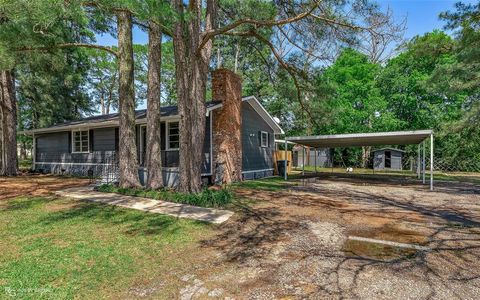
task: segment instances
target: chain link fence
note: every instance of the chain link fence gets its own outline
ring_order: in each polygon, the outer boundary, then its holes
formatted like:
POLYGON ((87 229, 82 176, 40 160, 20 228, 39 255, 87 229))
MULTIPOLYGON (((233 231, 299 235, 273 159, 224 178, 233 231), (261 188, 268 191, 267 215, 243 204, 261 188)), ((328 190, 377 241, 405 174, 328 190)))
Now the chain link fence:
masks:
MULTIPOLYGON (((434 171, 450 172, 455 173, 459 172, 462 173, 480 173, 480 162, 472 159, 468 160, 456 161, 452 161, 447 159, 437 158, 434 157, 434 162, 433 167, 434 171)), ((417 157, 410 156, 403 159, 403 169, 408 170, 417 171, 417 157)), ((430 157, 425 158, 425 168, 427 171, 430 170, 430 157)), ((423 162, 420 161, 420 168, 423 162)))
MULTIPOLYGON (((293 170, 298 171, 313 172, 358 173, 373 174, 377 173, 388 174, 396 174, 413 175, 422 170, 423 159, 418 160, 418 156, 404 154, 401 158, 401 162, 397 168, 374 168, 375 161, 373 156, 368 157, 365 161, 358 157, 344 157, 340 155, 330 155, 323 153, 319 154, 315 163, 315 155, 312 150, 303 157, 301 151, 293 152, 293 170)), ((472 159, 469 160, 455 161, 439 158, 434 158, 433 170, 435 174, 452 175, 463 175, 474 176, 480 178, 480 161, 472 159)), ((427 174, 430 172, 430 157, 425 157, 425 170, 427 174)))

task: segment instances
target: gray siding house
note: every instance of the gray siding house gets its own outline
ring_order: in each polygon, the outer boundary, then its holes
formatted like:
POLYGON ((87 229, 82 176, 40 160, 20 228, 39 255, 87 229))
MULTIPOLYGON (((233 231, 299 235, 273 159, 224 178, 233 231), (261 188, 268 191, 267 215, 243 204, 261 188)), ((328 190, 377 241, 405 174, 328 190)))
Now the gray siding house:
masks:
POLYGON ((405 151, 399 149, 391 148, 381 148, 383 149, 373 150, 373 164, 374 170, 382 170, 386 169, 393 170, 402 170, 402 159, 405 151))
MULTIPOLYGON (((34 140, 34 170, 45 173, 79 175, 85 176, 89 173, 99 177, 107 176, 111 166, 115 161, 118 148, 118 114, 102 115, 71 122, 67 122, 47 128, 38 129, 24 132, 33 136, 34 140)), ((251 179, 273 176, 273 158, 275 134, 283 134, 282 129, 266 111, 255 97, 247 97, 242 99, 241 110, 242 118, 241 133, 242 149, 238 149, 242 155, 242 178, 251 179)), ((179 153, 179 118, 176 106, 162 107, 161 138, 161 150, 164 180, 166 185, 175 186, 178 179, 179 153)), ((207 178, 213 175, 212 154, 213 149, 212 140, 213 131, 212 121, 215 116, 213 112, 221 107, 222 103, 218 101, 207 102, 206 132, 203 151, 204 157, 202 164, 202 177, 207 178)), ((138 110, 136 114, 136 141, 138 157, 140 178, 142 182, 146 178, 145 161, 146 127, 146 110, 138 110)))
MULTIPOLYGON (((238 170, 233 170, 236 179, 249 179, 273 176, 273 159, 275 134, 283 134, 283 130, 254 96, 241 98, 241 84, 238 76, 222 68, 213 78, 218 82, 212 81, 212 85, 219 88, 213 94, 223 99, 206 103, 206 131, 203 150, 202 177, 210 182, 221 182, 226 171, 223 165, 235 161, 238 170), (232 139, 236 139, 233 148, 228 148, 228 144, 232 139), (235 151, 225 151, 225 149, 235 149, 235 151)), ((112 173, 118 162, 117 152, 119 148, 118 113, 86 118, 81 120, 62 123, 46 128, 38 129, 22 132, 33 136, 33 167, 35 171, 46 173, 80 175, 89 175, 111 179, 112 173)), ((161 152, 165 185, 174 186, 178 183, 179 165, 179 118, 177 106, 161 107, 161 152)), ((146 177, 145 161, 146 127, 146 110, 138 110, 136 114, 136 143, 138 158, 140 180, 143 182, 146 177)))

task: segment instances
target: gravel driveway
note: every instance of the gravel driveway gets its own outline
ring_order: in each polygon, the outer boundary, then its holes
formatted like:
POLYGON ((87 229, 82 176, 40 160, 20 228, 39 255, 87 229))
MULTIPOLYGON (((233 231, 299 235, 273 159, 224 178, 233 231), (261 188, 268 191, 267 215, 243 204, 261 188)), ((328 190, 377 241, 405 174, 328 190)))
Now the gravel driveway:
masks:
POLYGON ((256 200, 253 204, 239 206, 234 218, 221 226, 217 235, 202 244, 198 255, 205 258, 182 276, 185 286, 180 295, 184 299, 358 299, 480 299, 480 188, 476 186, 440 182, 433 193, 426 186, 397 182, 387 183, 352 179, 333 180, 335 179, 317 179, 278 191, 266 191, 243 189, 237 192, 244 197, 256 200), (348 236, 355 236, 425 246, 432 251, 420 251, 367 242, 349 240, 348 236))

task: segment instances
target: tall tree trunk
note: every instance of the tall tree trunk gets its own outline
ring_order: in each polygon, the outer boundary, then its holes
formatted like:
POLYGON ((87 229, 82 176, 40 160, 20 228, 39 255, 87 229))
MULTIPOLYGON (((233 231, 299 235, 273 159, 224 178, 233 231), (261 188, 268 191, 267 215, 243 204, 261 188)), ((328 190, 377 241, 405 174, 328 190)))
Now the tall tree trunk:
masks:
MULTIPOLYGON (((367 168, 368 166, 369 161, 371 153, 371 146, 363 146, 362 149, 362 168, 367 168)), ((367 122, 367 129, 368 127, 370 132, 372 128, 372 122, 370 118, 369 118, 367 122)))
POLYGON ((180 16, 174 25, 173 38, 176 73, 176 81, 179 113, 180 117, 180 156, 179 171, 180 175, 178 188, 180 192, 195 193, 201 191, 201 168, 203 156, 203 147, 205 134, 206 114, 205 100, 206 96, 206 84, 213 40, 211 40, 197 53, 201 38, 201 27, 204 23, 205 30, 213 29, 213 21, 215 17, 216 1, 212 0, 207 1, 206 20, 202 23, 202 0, 190 0, 189 5, 184 7, 184 0, 172 0, 174 9, 180 16), (184 12, 184 8, 188 8, 188 15, 184 12))
POLYGON ((17 169, 18 167, 16 129, 17 123, 17 109, 15 89, 14 73, 11 71, 0 71, 0 86, 2 95, 0 104, 2 107, 2 124, 3 146, 3 166, 1 175, 8 176, 13 176, 17 175, 17 169))
POLYGON ((3 101, 3 95, 1 87, 0 88, 0 175, 4 173, 4 163, 5 159, 4 144, 3 125, 3 109, 2 105, 3 101))
POLYGON ((115 87, 117 75, 116 71, 113 76, 113 79, 109 87, 108 92, 108 97, 106 101, 106 114, 109 114, 110 112, 110 107, 112 106, 113 100, 113 95, 115 87))
POLYGON ((217 69, 219 69, 222 67, 222 63, 221 50, 219 46, 217 49, 217 69))
POLYGON ((112 93, 110 93, 110 95, 109 95, 107 100, 106 98, 105 105, 105 113, 106 115, 110 114, 110 106, 111 104, 109 103, 112 103, 111 96, 112 98, 112 93))
POLYGON ((238 43, 235 46, 235 57, 234 68, 234 72, 237 73, 239 65, 240 48, 240 42, 236 42, 238 43))
POLYGON ((101 114, 104 115, 106 114, 105 104, 106 100, 105 102, 104 92, 102 91, 100 95, 100 100, 101 110, 101 114))
POLYGON ((362 168, 367 168, 368 166, 369 161, 371 153, 371 146, 363 146, 362 149, 362 168))
POLYGON ((25 141, 21 141, 20 148, 20 159, 22 160, 26 160, 27 158, 27 146, 25 141))
POLYGON ((154 22, 149 22, 148 64, 147 104, 146 149, 146 160, 147 176, 146 187, 150 189, 157 189, 163 187, 162 167, 161 158, 161 134, 160 123, 161 111, 160 94, 161 58, 161 41, 162 37, 159 25, 154 22))
POLYGON ((122 10, 117 12, 118 41, 119 57, 119 168, 120 186, 126 188, 137 187, 141 187, 138 174, 138 167, 137 152, 135 140, 135 104, 134 81, 133 47, 132 36, 132 17, 129 12, 122 10))

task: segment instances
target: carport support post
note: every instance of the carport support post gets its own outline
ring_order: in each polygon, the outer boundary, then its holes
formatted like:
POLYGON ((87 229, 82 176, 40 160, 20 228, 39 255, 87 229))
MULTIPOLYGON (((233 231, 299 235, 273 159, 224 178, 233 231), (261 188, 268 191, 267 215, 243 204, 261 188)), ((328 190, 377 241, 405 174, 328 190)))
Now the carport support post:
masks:
POLYGON ((425 143, 425 139, 422 143, 423 148, 422 159, 422 170, 423 184, 427 183, 426 182, 426 174, 425 176, 426 170, 426 156, 425 143))
POLYGON ((306 146, 302 145, 302 176, 306 175, 305 174, 305 147, 306 146))
POLYGON ((419 180, 420 178, 421 174, 420 159, 421 161, 420 145, 421 144, 418 144, 417 151, 417 174, 419 180))
POLYGON ((430 173, 430 190, 433 191, 433 179, 434 161, 434 154, 433 150, 434 144, 433 132, 430 136, 430 173))
MULTIPOLYGON (((288 159, 288 145, 287 138, 285 135, 285 140, 284 157, 284 165, 285 169, 284 174, 284 178, 285 182, 287 180, 288 166, 287 157, 288 159)), ((292 154, 292 160, 293 158, 293 152, 292 154)))

